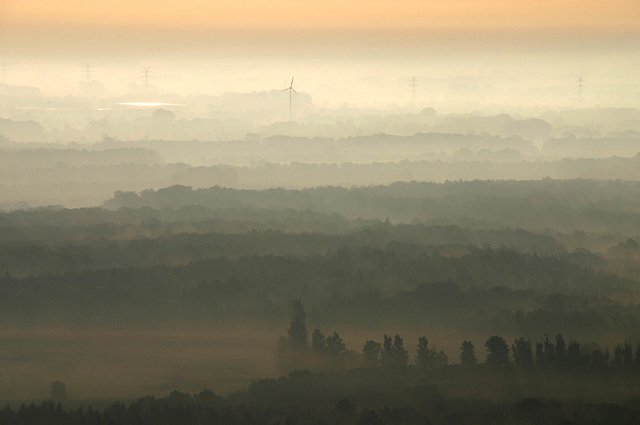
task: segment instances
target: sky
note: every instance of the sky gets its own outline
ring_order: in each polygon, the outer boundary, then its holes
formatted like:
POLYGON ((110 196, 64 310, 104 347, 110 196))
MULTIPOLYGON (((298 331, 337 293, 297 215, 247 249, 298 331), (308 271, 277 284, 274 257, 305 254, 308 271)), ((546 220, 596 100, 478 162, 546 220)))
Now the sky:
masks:
POLYGON ((485 39, 487 47, 507 45, 514 41, 539 37, 542 41, 590 38, 622 40, 640 36, 640 0, 438 0, 325 0, 321 2, 282 0, 261 1, 257 0, 105 0, 3 0, 0 4, 0 17, 4 53, 20 51, 36 54, 64 54, 89 48, 106 53, 126 52, 142 54, 165 46, 174 52, 215 43, 229 48, 238 47, 246 49, 248 44, 257 44, 257 48, 269 47, 264 38, 277 43, 295 37, 295 45, 304 47, 305 39, 310 42, 335 44, 337 39, 347 45, 368 41, 375 45, 393 44, 398 46, 427 41, 432 45, 458 39, 485 39), (345 39, 345 34, 352 34, 352 39, 345 39))
MULTIPOLYGON (((335 0, 313 1, 274 0, 108 0, 0 0, 0 55, 15 83, 49 86, 49 91, 77 90, 79 71, 84 62, 95 64, 95 77, 117 92, 139 83, 139 71, 142 66, 153 66, 155 83, 169 91, 220 93, 226 89, 241 91, 282 85, 292 73, 298 75, 300 83, 308 81, 307 89, 319 91, 328 84, 332 93, 315 97, 324 101, 354 101, 365 86, 356 87, 349 82, 357 72, 359 80, 379 81, 369 88, 374 91, 380 80, 396 81, 399 88, 409 76, 418 75, 424 83, 446 79, 447 88, 468 76, 481 77, 491 73, 518 75, 512 85, 537 79, 536 88, 550 87, 587 73, 593 89, 615 85, 617 93, 630 86, 633 94, 627 103, 636 102, 637 79, 633 77, 640 58, 640 0, 394 0, 335 0), (67 79, 70 68, 78 71, 67 79)), ((494 85, 485 79, 484 86, 494 85)))
POLYGON ((174 28, 241 29, 250 31, 266 29, 401 28, 454 28, 458 29, 497 28, 576 28, 605 29, 637 28, 640 21, 640 3, 636 0, 455 0, 326 0, 322 2, 283 0, 262 1, 256 0, 182 0, 114 0, 106 1, 84 0, 3 0, 3 14, 6 21, 24 25, 99 25, 104 27, 119 26, 150 26, 162 28, 174 28))

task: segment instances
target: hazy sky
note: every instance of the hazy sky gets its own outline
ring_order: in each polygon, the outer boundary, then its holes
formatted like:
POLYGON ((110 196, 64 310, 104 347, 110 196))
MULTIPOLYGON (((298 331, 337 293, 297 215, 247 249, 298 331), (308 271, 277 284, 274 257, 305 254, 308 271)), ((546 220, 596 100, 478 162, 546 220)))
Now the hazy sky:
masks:
POLYGON ((314 100, 337 102, 367 99, 367 104, 393 98, 398 89, 407 91, 405 78, 416 74, 422 81, 423 98, 434 99, 438 89, 442 98, 450 98, 450 86, 466 85, 495 97, 530 96, 536 102, 544 92, 559 94, 557 84, 573 96, 575 79, 584 73, 592 93, 612 99, 593 102, 610 103, 626 96, 628 105, 638 101, 637 68, 640 62, 640 0, 394 0, 326 0, 322 1, 194 0, 0 0, 0 60, 9 63, 8 75, 14 83, 45 85, 51 90, 77 90, 83 62, 95 64, 95 77, 107 85, 107 90, 124 91, 132 84, 140 84, 140 66, 153 66, 155 84, 168 91, 219 93, 225 90, 247 91, 279 87, 292 75, 299 75, 300 90, 314 90, 314 100), (396 85, 384 85, 386 93, 378 93, 381 79, 396 85), (486 76, 503 76, 493 81, 486 76))
MULTIPOLYGON (((640 0, 437 0, 325 0, 321 1, 263 0, 113 0, 107 1, 85 0, 1 0, 0 13, 4 39, 3 49, 16 50, 9 43, 19 43, 24 51, 68 51, 69 47, 78 48, 89 42, 97 48, 115 51, 133 46, 140 49, 156 48, 155 44, 175 40, 205 44, 208 40, 243 45, 243 39, 266 34, 283 33, 301 38, 317 37, 330 39, 337 33, 353 32, 366 34, 378 40, 411 43, 413 38, 428 35, 437 42, 439 33, 453 38, 461 34, 488 35, 495 45, 505 44, 525 34, 526 38, 538 36, 561 39, 574 36, 637 37, 640 29, 640 0)), ((341 40, 347 44, 354 40, 341 40)), ((182 49, 191 47, 183 44, 182 49)))
POLYGON ((292 0, 215 0, 113 0, 107 1, 85 0, 3 0, 5 19, 19 24, 92 25, 150 25, 162 27, 189 27, 237 29, 278 28, 382 28, 393 27, 474 29, 491 27, 580 28, 614 28, 637 27, 640 22, 640 2, 633 0, 410 0, 326 0, 319 2, 292 0))

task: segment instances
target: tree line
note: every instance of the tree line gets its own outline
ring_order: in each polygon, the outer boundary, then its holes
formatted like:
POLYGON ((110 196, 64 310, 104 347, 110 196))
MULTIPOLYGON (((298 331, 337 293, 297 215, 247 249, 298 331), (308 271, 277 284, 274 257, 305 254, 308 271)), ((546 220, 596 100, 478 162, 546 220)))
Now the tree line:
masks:
MULTIPOLYGON (((354 368, 365 368, 387 370, 396 370, 414 367, 420 371, 432 371, 445 368, 449 365, 449 356, 443 351, 430 347, 427 336, 420 336, 412 358, 400 334, 382 336, 382 341, 367 340, 360 353, 350 350, 337 332, 327 336, 319 328, 312 331, 310 344, 306 323, 306 315, 302 302, 298 299, 291 302, 293 316, 286 337, 281 337, 278 343, 276 359, 280 371, 311 368, 321 370, 346 370, 354 368)), ((459 366, 467 369, 482 367, 496 371, 514 369, 525 372, 543 372, 555 371, 578 372, 605 372, 640 373, 640 343, 635 348, 628 342, 617 345, 612 355, 607 348, 594 343, 583 343, 573 340, 567 340, 559 333, 554 337, 545 336, 543 340, 532 342, 530 338, 518 337, 510 344, 502 336, 494 335, 485 340, 486 358, 483 364, 478 361, 475 344, 470 340, 464 340, 460 345, 459 366)))
POLYGON ((528 398, 500 401, 447 399, 437 396, 420 397, 414 401, 407 400, 403 403, 395 403, 390 399, 375 406, 344 398, 311 405, 299 405, 292 398, 286 405, 268 405, 252 396, 251 392, 238 393, 225 398, 206 390, 196 394, 173 392, 167 396, 159 398, 148 396, 129 402, 115 401, 101 409, 85 406, 72 407, 49 401, 38 404, 25 404, 0 409, 0 425, 174 425, 178 424, 199 425, 223 424, 242 425, 284 425, 306 424, 359 425, 445 425, 458 424, 503 425, 518 423, 577 425, 631 425, 640 422, 640 406, 636 399, 621 403, 576 401, 570 402, 550 399, 528 398))
MULTIPOLYGON (((254 318, 279 322, 287 319, 286 311, 292 297, 304 299, 314 322, 326 327, 347 323, 354 326, 379 326, 390 321, 404 321, 414 327, 427 326, 471 331, 532 335, 548 332, 590 337, 612 331, 628 334, 637 329, 640 307, 632 303, 625 305, 615 300, 633 291, 634 281, 596 272, 555 258, 521 254, 511 250, 473 249, 463 255, 446 255, 410 244, 394 243, 382 248, 341 248, 321 254, 297 257, 270 255, 206 259, 185 264, 91 270, 18 278, 7 272, 0 279, 0 319, 11 325, 36 324, 74 324, 82 316, 84 324, 108 324, 200 322, 254 318), (391 284, 395 292, 384 291, 391 284)), ((156 251, 147 251, 148 243, 140 241, 130 259, 150 257, 156 251)), ((244 246, 254 241, 260 250, 260 234, 254 237, 237 239, 244 246)), ((282 235, 282 247, 297 239, 282 235)), ((184 242, 185 251, 196 249, 184 242)), ((207 246, 209 239, 203 238, 201 243, 207 246)), ((126 252, 113 253, 119 258, 126 252)))

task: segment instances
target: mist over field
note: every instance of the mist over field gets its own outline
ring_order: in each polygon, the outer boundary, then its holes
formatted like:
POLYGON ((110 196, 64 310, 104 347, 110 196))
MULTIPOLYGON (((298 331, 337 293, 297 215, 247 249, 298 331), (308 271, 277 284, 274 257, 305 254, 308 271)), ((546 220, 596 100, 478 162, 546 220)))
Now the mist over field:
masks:
POLYGON ((226 2, 113 2, 105 4, 78 1, 9 0, 0 5, 0 424, 283 424, 376 425, 540 423, 551 424, 630 424, 640 422, 640 77, 640 6, 635 2, 420 1, 332 1, 314 5, 286 0, 226 2))

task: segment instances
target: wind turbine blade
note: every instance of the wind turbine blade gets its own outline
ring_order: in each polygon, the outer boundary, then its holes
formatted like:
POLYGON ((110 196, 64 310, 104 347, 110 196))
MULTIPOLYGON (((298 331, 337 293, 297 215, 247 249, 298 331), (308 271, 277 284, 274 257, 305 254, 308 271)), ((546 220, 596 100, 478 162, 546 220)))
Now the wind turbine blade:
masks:
POLYGON ((291 88, 291 89, 295 94, 299 94, 298 93, 295 89, 291 88))
POLYGON ((289 88, 287 88, 282 90, 280 91, 287 91, 291 89, 289 88))
POLYGON ((292 87, 294 81, 294 77, 293 76, 290 84, 290 87, 292 87))

